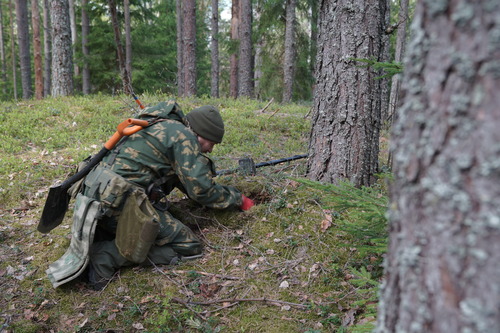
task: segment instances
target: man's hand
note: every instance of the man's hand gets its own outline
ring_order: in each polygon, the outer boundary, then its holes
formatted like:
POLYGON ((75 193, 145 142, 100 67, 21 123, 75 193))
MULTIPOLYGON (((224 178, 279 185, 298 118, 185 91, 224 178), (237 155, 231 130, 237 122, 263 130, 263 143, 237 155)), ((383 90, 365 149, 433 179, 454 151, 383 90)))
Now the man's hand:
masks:
POLYGON ((253 200, 249 198, 244 195, 242 195, 242 205, 239 207, 244 211, 245 211, 249 209, 255 205, 254 201, 253 200))

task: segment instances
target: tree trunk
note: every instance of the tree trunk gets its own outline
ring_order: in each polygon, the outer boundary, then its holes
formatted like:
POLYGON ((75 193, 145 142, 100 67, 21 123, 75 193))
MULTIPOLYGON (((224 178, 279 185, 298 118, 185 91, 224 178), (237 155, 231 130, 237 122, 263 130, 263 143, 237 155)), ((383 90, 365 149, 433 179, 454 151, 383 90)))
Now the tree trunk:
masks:
POLYGON ((51 25, 49 4, 49 0, 43 0, 43 13, 44 21, 43 25, 44 33, 44 96, 49 96, 51 92, 51 86, 52 74, 51 70, 52 62, 52 30, 51 25))
POLYGON ((218 36, 219 32, 218 25, 219 18, 218 7, 218 0, 212 0, 212 8, 211 31, 211 86, 211 96, 219 98, 219 47, 218 36))
POLYGON ((182 28, 183 24, 182 16, 183 18, 182 9, 182 0, 176 0, 176 14, 177 18, 176 22, 177 32, 177 76, 178 96, 184 96, 184 70, 183 59, 184 61, 183 52, 183 32, 182 28))
MULTIPOLYGON (((76 50, 77 31, 76 24, 75 13, 74 4, 74 0, 69 0, 69 13, 70 17, 71 37, 73 50, 73 54, 75 54, 76 50)), ((74 76, 78 76, 79 74, 79 69, 78 65, 75 61, 74 64, 74 76)))
POLYGON ((232 13, 231 20, 230 33, 233 53, 231 53, 230 58, 230 96, 234 98, 238 98, 238 55, 236 46, 239 42, 239 23, 240 19, 239 16, 240 12, 239 7, 239 0, 232 0, 231 15, 232 13))
POLYGON ((40 17, 38 5, 38 0, 31 0, 32 10, 33 41, 34 58, 35 80, 35 95, 36 99, 42 99, 44 91, 43 84, 43 65, 41 48, 40 31, 40 17))
MULTIPOLYGON (((384 124, 389 107, 390 89, 390 77, 384 77, 384 71, 379 69, 378 76, 380 77, 378 80, 380 84, 381 88, 381 103, 380 108, 381 126, 384 124)), ((380 55, 378 59, 379 62, 384 62, 386 63, 392 61, 391 48, 391 44, 390 39, 391 35, 387 33, 387 30, 390 26, 391 19, 390 14, 390 10, 387 10, 385 16, 384 25, 386 29, 382 35, 382 40, 383 48, 380 55)), ((386 7, 390 8, 392 0, 386 0, 386 7)))
POLYGON ((82 72, 82 91, 84 95, 90 94, 91 88, 90 76, 89 59, 90 54, 88 44, 88 36, 90 32, 90 23, 87 11, 88 0, 81 0, 82 11, 81 15, 82 25, 82 34, 81 32, 82 44, 83 63, 82 72))
POLYGON ((184 81, 184 96, 192 96, 196 95, 196 0, 187 0, 183 2, 183 47, 184 81))
POLYGON ((125 32, 125 64, 126 72, 128 76, 128 81, 130 85, 130 89, 132 90, 131 80, 132 76, 132 50, 131 29, 130 6, 129 0, 124 0, 124 10, 125 32))
POLYGON ((500 48, 499 39, 492 39, 500 29, 500 6, 498 2, 449 0, 437 6, 435 2, 419 1, 415 12, 402 83, 403 102, 393 129, 394 155, 394 181, 391 198, 389 251, 386 260, 386 280, 381 288, 377 332, 500 332, 500 207, 497 199, 500 195, 499 151, 500 133, 499 129, 500 81, 499 71, 500 48))
MULTIPOLYGON (((407 32, 408 18, 408 10, 409 0, 400 0, 400 7, 398 17, 398 24, 395 50, 394 61, 401 63, 405 52, 407 32)), ((401 75, 397 74, 392 77, 392 81, 390 95, 389 105, 387 115, 387 116, 383 119, 392 124, 395 116, 398 102, 398 99, 401 81, 401 75)))
POLYGON ((240 15, 239 36, 240 40, 239 47, 238 74, 238 96, 253 97, 253 82, 252 59, 252 11, 251 0, 239 0, 240 8, 240 15))
POLYGON ((286 0, 286 16, 285 39, 285 53, 284 58, 283 69, 284 73, 283 92, 283 102, 288 104, 292 100, 294 76, 295 70, 296 40, 295 33, 296 17, 295 19, 296 4, 296 0, 286 0))
MULTIPOLYGON (((260 81, 263 75, 262 67, 263 63, 263 55, 264 39, 261 34, 257 34, 256 39, 255 45, 254 68, 254 97, 259 100, 261 97, 260 81)), ((257 5, 255 9, 255 22, 260 22, 262 11, 262 6, 257 5)))
POLYGON ((53 46, 52 63, 52 89, 51 91, 53 96, 65 96, 73 94, 73 61, 71 35, 69 13, 69 8, 67 0, 50 0, 50 11, 52 27, 53 46))
POLYGON ((317 52, 317 48, 318 26, 318 4, 316 0, 311 0, 311 26, 310 31, 311 29, 310 36, 310 54, 309 65, 310 71, 314 73, 315 69, 316 58, 317 52))
POLYGON ((31 72, 30 42, 29 39, 29 28, 28 17, 27 0, 16 0, 15 2, 17 23, 18 41, 21 72, 21 78, 23 93, 23 99, 28 99, 32 97, 33 93, 32 87, 31 72))
POLYGON ((16 101, 18 97, 17 90, 17 85, 16 54, 15 50, 14 31, 14 19, 12 5, 12 0, 9 0, 9 8, 10 26, 10 30, 11 52, 12 69, 13 79, 13 92, 14 98, 16 101))
POLYGON ((4 42, 5 38, 4 34, 4 30, 3 25, 4 27, 2 6, 0 4, 0 50, 1 72, 1 78, 2 82, 1 84, 2 88, 2 93, 5 97, 7 94, 7 69, 6 62, 5 47, 4 42))
POLYGON ((121 33, 118 18, 115 0, 108 0, 108 1, 115 40, 117 55, 120 74, 122 81, 122 89, 125 94, 131 94, 130 87, 129 76, 125 64, 125 57, 121 41, 121 33))
POLYGON ((370 1, 366 0, 354 2, 347 0, 336 1, 328 0, 321 3, 318 43, 319 47, 316 75, 317 81, 313 105, 312 129, 310 137, 308 167, 307 176, 312 179, 329 183, 336 183, 340 180, 348 180, 357 186, 368 186, 374 183, 378 169, 379 134, 380 126, 380 81, 376 79, 378 75, 369 68, 359 66, 352 58, 379 58, 383 49, 382 36, 386 28, 384 24, 386 7, 386 0, 370 1))

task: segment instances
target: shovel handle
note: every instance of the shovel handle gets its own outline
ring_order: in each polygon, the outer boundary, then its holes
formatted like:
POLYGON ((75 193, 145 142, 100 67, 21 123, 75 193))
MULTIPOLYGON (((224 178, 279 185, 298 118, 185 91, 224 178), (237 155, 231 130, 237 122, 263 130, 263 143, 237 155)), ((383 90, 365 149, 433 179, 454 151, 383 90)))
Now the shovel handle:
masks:
POLYGON ((138 119, 128 118, 117 126, 117 131, 113 135, 103 146, 108 150, 114 149, 113 148, 123 136, 128 136, 133 134, 137 132, 150 124, 147 121, 138 119), (135 126, 129 126, 133 124, 135 126))

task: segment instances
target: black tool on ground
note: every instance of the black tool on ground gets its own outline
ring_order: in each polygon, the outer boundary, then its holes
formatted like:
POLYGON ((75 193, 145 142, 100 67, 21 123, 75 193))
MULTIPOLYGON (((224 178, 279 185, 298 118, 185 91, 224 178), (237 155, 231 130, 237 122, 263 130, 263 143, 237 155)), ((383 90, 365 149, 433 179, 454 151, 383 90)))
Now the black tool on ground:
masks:
POLYGON ((237 172, 241 172, 242 174, 249 175, 256 175, 256 169, 261 167, 274 165, 295 160, 305 158, 307 158, 308 154, 302 154, 300 155, 295 155, 290 157, 274 160, 262 162, 255 164, 252 158, 248 157, 239 160, 239 168, 235 169, 229 169, 217 171, 217 175, 222 175, 229 174, 237 172))
POLYGON ((71 186, 89 173, 94 166, 98 164, 109 151, 114 148, 123 136, 128 136, 133 134, 150 124, 147 121, 143 120, 129 118, 118 125, 117 130, 109 140, 105 143, 103 148, 93 157, 85 167, 59 185, 50 188, 40 220, 38 225, 37 230, 43 233, 48 233, 62 222, 70 200, 70 196, 67 191, 71 186))

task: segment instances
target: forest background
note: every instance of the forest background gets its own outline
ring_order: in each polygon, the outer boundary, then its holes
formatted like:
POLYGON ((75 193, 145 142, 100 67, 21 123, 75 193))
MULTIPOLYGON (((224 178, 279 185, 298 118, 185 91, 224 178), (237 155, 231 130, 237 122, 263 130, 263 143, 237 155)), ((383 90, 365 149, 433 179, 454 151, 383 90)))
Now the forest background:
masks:
MULTIPOLYGON (((182 41, 177 33, 186 22, 178 22, 181 1, 102 1, 79 1, 69 0, 66 21, 70 22, 71 30, 59 34, 70 34, 70 44, 65 44, 71 61, 66 64, 71 67, 71 83, 58 83, 51 79, 53 72, 51 67, 52 49, 50 1, 1 0, 0 5, 0 52, 1 58, 0 99, 5 100, 63 94, 114 93, 132 90, 138 95, 145 92, 187 95, 179 84, 184 77, 180 69, 184 61, 181 57, 182 41), (127 67, 129 78, 125 87, 121 70, 123 66, 127 67), (61 84, 74 88, 61 91, 57 87, 52 91, 54 84, 61 84), (114 28, 114 24, 118 25, 118 36, 114 28)), ((293 1, 292 23, 287 28, 293 32, 286 39, 287 23, 287 1, 252 1, 250 8, 251 30, 245 34, 250 40, 250 46, 241 47, 240 31, 244 24, 242 10, 244 1, 215 1, 219 13, 214 23, 213 9, 214 1, 205 1, 196 1, 195 20, 187 23, 195 25, 195 94, 217 97, 229 96, 233 97, 246 96, 264 100, 307 102, 312 100, 317 37, 318 2, 310 0, 293 1), (238 59, 250 59, 250 91, 238 91, 238 59), (214 89, 214 70, 218 72, 214 89), (216 42, 217 54, 213 53, 216 42)), ((399 3, 392 1, 393 25, 398 23, 399 3)), ((185 7, 191 1, 183 1, 185 7)), ((192 56, 185 52, 184 57, 192 56)), ((245 65, 240 61, 240 68, 245 65)))

